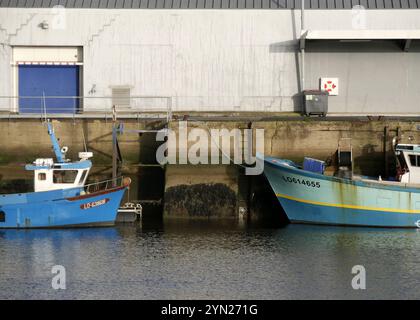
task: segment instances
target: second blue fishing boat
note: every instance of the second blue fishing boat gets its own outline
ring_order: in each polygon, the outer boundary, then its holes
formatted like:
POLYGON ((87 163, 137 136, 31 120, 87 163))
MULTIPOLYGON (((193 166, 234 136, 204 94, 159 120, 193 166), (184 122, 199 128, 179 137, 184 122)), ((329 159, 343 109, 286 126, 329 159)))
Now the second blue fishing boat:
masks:
POLYGON ((397 144, 395 150, 397 165, 397 173, 396 181, 385 181, 364 177, 354 176, 350 178, 324 175, 322 167, 310 166, 304 168, 289 160, 274 158, 265 158, 264 172, 275 194, 289 219, 293 223, 303 223, 337 225, 387 227, 395 227, 420 228, 420 145, 410 144, 397 144))

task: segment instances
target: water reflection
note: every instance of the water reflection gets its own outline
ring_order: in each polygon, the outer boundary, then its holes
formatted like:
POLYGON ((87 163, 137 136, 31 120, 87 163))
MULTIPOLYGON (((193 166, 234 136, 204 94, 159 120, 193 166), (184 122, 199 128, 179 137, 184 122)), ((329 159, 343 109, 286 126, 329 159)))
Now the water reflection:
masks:
POLYGON ((159 221, 120 225, 110 228, 61 230, 0 230, 0 298, 83 299, 91 298, 110 299, 292 299, 334 298, 357 299, 403 298, 420 299, 420 282, 419 253, 420 233, 415 230, 351 228, 292 225, 282 228, 253 225, 241 226, 233 221, 159 221), (365 265, 367 273, 367 291, 356 291, 351 288, 351 267, 357 264, 365 265), (51 266, 59 263, 67 268, 67 289, 62 291, 51 289, 51 266))

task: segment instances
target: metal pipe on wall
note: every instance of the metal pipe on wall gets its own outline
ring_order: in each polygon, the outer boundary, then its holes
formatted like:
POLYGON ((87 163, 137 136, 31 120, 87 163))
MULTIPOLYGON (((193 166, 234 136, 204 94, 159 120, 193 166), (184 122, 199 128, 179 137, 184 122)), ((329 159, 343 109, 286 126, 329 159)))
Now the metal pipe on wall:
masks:
POLYGON ((302 67, 301 74, 302 72, 301 79, 301 91, 304 91, 305 89, 305 49, 301 49, 301 61, 302 67))
POLYGON ((305 28, 305 21, 304 17, 305 9, 305 3, 304 5, 305 0, 301 0, 301 30, 302 32, 305 28))
MULTIPOLYGON (((301 48, 301 91, 304 91, 305 87, 305 48, 301 48)), ((303 34, 305 29, 305 0, 301 0, 301 38, 303 34)))

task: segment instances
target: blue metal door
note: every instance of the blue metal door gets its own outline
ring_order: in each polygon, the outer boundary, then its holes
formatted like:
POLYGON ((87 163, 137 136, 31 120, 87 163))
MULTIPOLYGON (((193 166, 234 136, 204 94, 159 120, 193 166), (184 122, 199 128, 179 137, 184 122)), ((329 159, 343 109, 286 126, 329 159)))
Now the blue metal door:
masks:
POLYGON ((19 84, 19 111, 22 113, 44 113, 44 100, 45 102, 45 109, 47 113, 75 113, 78 109, 79 99, 73 97, 79 96, 79 66, 45 65, 20 65, 18 74, 19 84), (45 99, 42 99, 43 95, 45 95, 45 99))

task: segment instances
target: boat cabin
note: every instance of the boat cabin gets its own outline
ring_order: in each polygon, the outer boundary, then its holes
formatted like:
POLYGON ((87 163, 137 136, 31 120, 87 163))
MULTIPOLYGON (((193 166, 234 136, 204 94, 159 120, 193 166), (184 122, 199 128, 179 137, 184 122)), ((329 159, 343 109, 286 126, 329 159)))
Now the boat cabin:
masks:
POLYGON ((92 166, 92 162, 88 159, 93 156, 92 152, 79 152, 79 156, 80 160, 72 162, 65 157, 68 150, 69 149, 65 146, 61 149, 55 134, 51 122, 47 121, 47 125, 54 152, 57 160, 56 162, 51 158, 42 158, 36 159, 33 164, 24 166, 26 170, 34 171, 34 191, 37 192, 48 191, 61 189, 82 188, 85 184, 88 174, 92 166))
POLYGON ((397 160, 397 180, 404 183, 416 184, 420 184, 420 145, 412 144, 397 144, 395 147, 395 152, 397 160))
POLYGON ((79 187, 83 187, 86 181, 87 177, 92 165, 91 161, 87 158, 93 156, 89 153, 84 152, 79 154, 81 160, 77 162, 55 163, 52 158, 38 159, 31 165, 26 165, 24 169, 34 171, 34 191, 37 192, 61 189, 66 189, 79 187))

